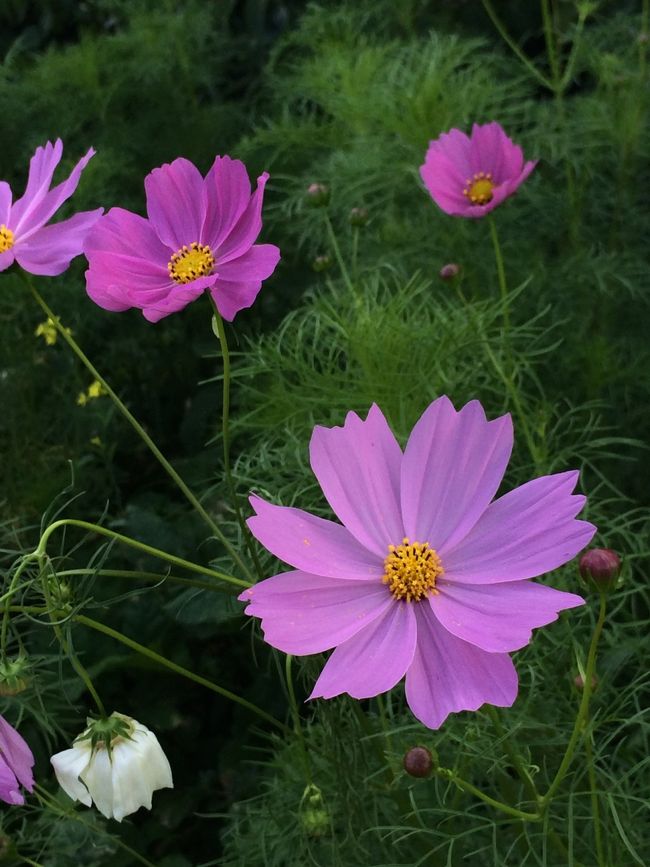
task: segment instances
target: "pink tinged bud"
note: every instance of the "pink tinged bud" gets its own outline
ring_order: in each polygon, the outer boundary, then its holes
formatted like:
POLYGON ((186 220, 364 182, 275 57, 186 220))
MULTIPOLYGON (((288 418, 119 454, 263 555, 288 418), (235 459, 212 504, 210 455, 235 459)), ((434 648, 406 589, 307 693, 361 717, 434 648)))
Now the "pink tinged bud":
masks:
POLYGON ((307 189, 306 196, 307 202, 314 207, 321 207, 328 204, 330 197, 330 191, 327 185, 320 183, 312 183, 307 189))
POLYGON ((440 269, 439 274, 440 278, 444 280, 451 280, 458 276, 460 270, 460 266, 454 262, 446 264, 440 269))
POLYGON ((0 800, 13 805, 24 805, 24 797, 20 789, 21 785, 31 793, 34 785, 32 770, 34 763, 34 758, 27 744, 20 734, 0 715, 0 800))
POLYGON ((349 221, 352 226, 359 228, 367 225, 369 218, 369 214, 367 209, 362 207, 355 207, 350 212, 349 217, 349 221))
POLYGON ((434 766, 434 760, 432 754, 427 748, 420 746, 416 746, 408 750, 405 755, 403 761, 403 765, 406 772, 411 776, 418 778, 427 778, 431 773, 434 766))
POLYGON ((609 591, 615 587, 621 568, 621 559, 614 550, 606 548, 594 548, 585 552, 579 559, 579 568, 580 574, 585 583, 594 587, 600 591, 609 591))
POLYGON ((313 261, 312 264, 312 269, 317 272, 321 272, 326 270, 330 268, 332 264, 332 257, 328 254, 318 255, 313 261))
MULTIPOLYGON (((574 685, 579 691, 583 691, 585 687, 586 682, 582 674, 578 674, 574 679, 574 685)), ((591 682, 591 687, 592 693, 598 684, 598 679, 596 675, 592 675, 591 682)))

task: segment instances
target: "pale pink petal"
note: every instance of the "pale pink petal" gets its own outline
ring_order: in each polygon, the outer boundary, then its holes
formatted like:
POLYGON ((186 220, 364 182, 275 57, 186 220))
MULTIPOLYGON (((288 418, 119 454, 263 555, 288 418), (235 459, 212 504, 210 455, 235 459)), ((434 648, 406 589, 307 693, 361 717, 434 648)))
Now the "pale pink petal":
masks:
POLYGON ((522 648, 530 642, 533 629, 555 621, 560 611, 582 605, 584 601, 580 596, 560 591, 529 581, 519 581, 494 584, 462 584, 439 580, 436 586, 440 593, 428 597, 429 604, 438 621, 453 635, 490 652, 508 652, 522 648))
POLYGON ((0 272, 1 272, 9 268, 13 263, 15 259, 15 253, 13 249, 11 249, 4 252, 0 253, 0 272))
POLYGON ((552 570, 572 559, 591 539, 597 530, 591 523, 573 519, 584 505, 585 497, 571 494, 578 480, 578 471, 570 471, 536 479, 517 488, 492 503, 463 540, 439 551, 447 580, 477 584, 505 582, 535 577, 552 570))
POLYGON ((387 587, 380 582, 342 580, 318 576, 299 571, 293 571, 269 578, 247 589, 238 597, 240 601, 248 603, 247 614, 261 618, 265 642, 287 653, 305 655, 329 650, 351 637, 374 621, 390 606, 394 604, 394 599, 387 587))
POLYGON ((29 792, 33 791, 34 781, 32 771, 34 760, 33 754, 23 737, 0 715, 0 753, 19 781, 29 792))
POLYGON ((361 544, 383 559, 387 556, 389 544, 400 544, 404 535, 404 530, 399 503, 400 468, 402 459, 402 452, 380 409, 373 403, 364 422, 353 412, 348 413, 344 426, 329 428, 318 426, 314 428, 310 445, 311 466, 334 513, 361 544))
POLYGON ((10 186, 6 181, 0 181, 0 226, 8 226, 10 217, 12 198, 12 194, 10 186))
POLYGON ((154 323, 167 316, 182 309, 197 299, 215 283, 215 275, 209 275, 204 277, 200 277, 186 284, 172 284, 166 298, 154 301, 153 299, 139 300, 136 306, 141 307, 144 317, 149 321, 154 323))
POLYGON ((489 653, 454 636, 442 627, 433 614, 428 604, 417 603, 415 611, 417 619, 418 637, 414 659, 406 675, 406 696, 410 709, 419 721, 429 728, 438 729, 449 714, 465 710, 475 711, 485 703, 503 707, 510 707, 517 697, 518 687, 517 674, 509 655, 499 653, 489 653))
POLYGON ((12 207, 11 219, 16 236, 16 240, 25 241, 45 224, 65 201, 72 196, 78 185, 82 172, 95 153, 94 149, 90 148, 86 154, 77 163, 67 179, 41 197, 40 188, 34 199, 28 200, 28 193, 12 207))
POLYGON ((252 306, 262 286, 262 282, 233 282, 217 279, 211 289, 211 294, 221 316, 228 321, 232 321, 238 312, 252 306))
POLYGON ((0 755, 0 800, 11 805, 23 805, 25 801, 24 797, 20 791, 17 779, 11 769, 0 755))
POLYGON ((472 174, 479 172, 491 173, 493 182, 498 185, 520 174, 523 167, 523 152, 520 146, 516 145, 505 133, 502 127, 496 121, 483 125, 473 124, 471 140, 472 145, 471 152, 472 174))
POLYGON ((258 179, 257 188, 237 222, 227 234, 221 238, 214 246, 218 263, 222 265, 241 256, 254 244, 262 228, 262 219, 261 215, 265 185, 269 176, 265 171, 258 179))
POLYGON ((345 692, 357 699, 370 698, 393 688, 402 678, 413 661, 417 636, 416 619, 412 604, 394 601, 389 608, 372 623, 352 637, 338 645, 330 657, 317 681, 309 698, 331 698, 345 692))
POLYGON ((207 197, 204 180, 196 167, 185 158, 179 158, 170 163, 154 169, 145 179, 148 218, 163 244, 175 251, 186 245, 200 242, 207 206, 207 197))
POLYGON ((413 429, 405 450, 401 473, 401 502, 405 533, 412 541, 429 542, 432 548, 448 550, 468 533, 491 502, 501 482, 511 453, 513 439, 512 424, 509 414, 488 422, 479 401, 471 401, 457 413, 448 397, 441 397, 427 408, 413 429))
POLYGON ((44 226, 29 237, 27 241, 21 240, 15 246, 16 260, 23 269, 33 274, 48 276, 57 276, 69 267, 71 260, 82 253, 85 240, 87 235, 102 214, 101 208, 94 211, 80 212, 68 219, 57 223, 44 226))
POLYGON ((207 198, 206 213, 202 231, 202 243, 206 244, 216 251, 224 240, 232 231, 249 204, 251 197, 251 187, 246 168, 241 161, 232 159, 228 156, 217 156, 205 179, 205 185, 207 198))
POLYGON ((61 139, 57 139, 55 143, 48 142, 43 146, 38 146, 30 161, 28 180, 24 194, 14 205, 12 210, 13 222, 14 227, 18 226, 28 211, 32 210, 41 203, 50 188, 54 172, 61 159, 63 148, 61 139))
POLYGON ((364 547, 341 525, 312 515, 299 509, 273 505, 256 496, 250 496, 250 502, 257 515, 248 519, 247 523, 252 533, 264 547, 281 560, 300 570, 327 577, 360 580, 381 580, 383 573, 383 562, 364 547))
POLYGON ((241 256, 224 263, 217 261, 217 268, 220 279, 230 282, 241 283, 261 282, 272 274, 280 258, 280 249, 273 245, 264 244, 251 247, 241 256))

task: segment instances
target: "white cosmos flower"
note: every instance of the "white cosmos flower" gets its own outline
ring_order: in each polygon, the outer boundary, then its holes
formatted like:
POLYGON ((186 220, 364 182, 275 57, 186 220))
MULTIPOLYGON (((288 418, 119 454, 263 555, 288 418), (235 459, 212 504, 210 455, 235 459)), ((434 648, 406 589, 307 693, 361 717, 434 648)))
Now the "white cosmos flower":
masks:
POLYGON ((114 712, 108 720, 90 721, 86 730, 76 739, 72 748, 55 754, 51 759, 58 782, 69 797, 90 807, 93 803, 104 816, 119 821, 143 806, 151 810, 153 791, 162 788, 174 788, 170 765, 154 733, 140 723, 127 716, 114 712))

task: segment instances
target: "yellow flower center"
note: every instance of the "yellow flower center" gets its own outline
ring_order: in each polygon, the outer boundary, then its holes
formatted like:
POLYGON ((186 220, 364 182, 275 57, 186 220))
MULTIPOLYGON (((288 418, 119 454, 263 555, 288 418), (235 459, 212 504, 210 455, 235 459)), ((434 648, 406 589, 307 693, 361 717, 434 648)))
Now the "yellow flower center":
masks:
POLYGON ((216 262, 213 254, 209 246, 194 242, 189 246, 184 246, 171 256, 168 266, 169 275, 173 281, 179 284, 186 284, 199 277, 209 275, 213 272, 216 262))
POLYGON ((14 233, 4 224, 0 224, 0 253, 4 253, 12 248, 14 244, 14 233))
POLYGON ((463 195, 467 197, 472 204, 481 205, 485 204, 491 201, 493 188, 496 186, 492 180, 492 173, 479 172, 474 174, 472 178, 467 178, 463 191, 463 195))
POLYGON ((425 596, 430 593, 437 595, 439 591, 435 588, 437 578, 444 574, 440 558, 435 550, 429 547, 428 543, 411 542, 405 537, 399 546, 389 545, 389 555, 384 559, 384 574, 382 578, 383 583, 388 584, 391 592, 397 599, 404 599, 408 602, 419 601, 425 596))

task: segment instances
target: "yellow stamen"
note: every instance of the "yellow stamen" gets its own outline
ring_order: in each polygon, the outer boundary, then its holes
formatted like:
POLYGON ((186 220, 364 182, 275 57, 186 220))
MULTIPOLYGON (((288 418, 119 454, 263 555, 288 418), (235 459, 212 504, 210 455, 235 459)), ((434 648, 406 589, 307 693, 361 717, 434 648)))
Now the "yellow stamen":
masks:
POLYGON ((382 578, 383 583, 388 584, 391 592, 397 599, 403 599, 408 602, 419 601, 428 594, 437 595, 439 591, 435 588, 437 578, 444 574, 440 558, 435 550, 429 547, 428 543, 410 542, 406 536, 400 546, 389 545, 389 555, 384 560, 384 574, 382 578))
POLYGON ((492 180, 492 173, 477 172, 473 176, 473 178, 466 179, 463 195, 468 198, 472 204, 483 205, 491 201, 493 196, 492 192, 496 185, 492 180))
POLYGON ((0 253, 6 252, 12 248, 14 244, 14 233, 4 224, 0 224, 0 253))
POLYGON ((179 284, 186 284, 199 277, 212 274, 216 263, 214 256, 209 246, 194 242, 189 246, 184 246, 171 256, 168 266, 169 275, 173 281, 179 284))

